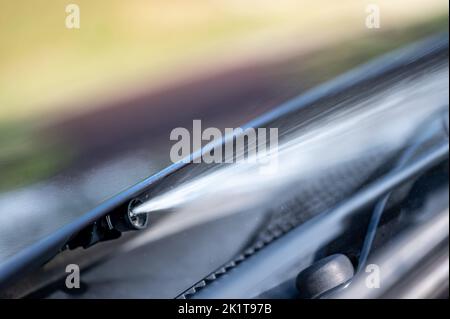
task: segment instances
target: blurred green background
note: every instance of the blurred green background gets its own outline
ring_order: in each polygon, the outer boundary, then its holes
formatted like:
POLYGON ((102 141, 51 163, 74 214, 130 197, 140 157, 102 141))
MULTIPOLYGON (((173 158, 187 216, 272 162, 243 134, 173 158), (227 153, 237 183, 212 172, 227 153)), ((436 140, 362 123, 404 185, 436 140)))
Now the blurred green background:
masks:
POLYGON ((215 0, 211 1, 193 0, 129 0, 82 0, 72 1, 50 0, 29 1, 19 0, 0 0, 0 123, 20 118, 44 115, 48 118, 63 112, 77 112, 85 110, 64 110, 64 102, 85 99, 107 97, 111 92, 131 90, 144 79, 157 84, 165 79, 198 69, 255 54, 272 54, 290 47, 301 47, 306 50, 313 46, 338 42, 355 35, 371 32, 364 25, 366 15, 365 8, 368 3, 378 3, 381 11, 381 30, 402 29, 425 22, 436 16, 448 16, 448 2, 440 0, 394 0, 376 1, 342 0, 338 1, 258 0, 215 0), (65 6, 70 3, 78 3, 81 13, 81 29, 67 29, 65 25, 65 6))

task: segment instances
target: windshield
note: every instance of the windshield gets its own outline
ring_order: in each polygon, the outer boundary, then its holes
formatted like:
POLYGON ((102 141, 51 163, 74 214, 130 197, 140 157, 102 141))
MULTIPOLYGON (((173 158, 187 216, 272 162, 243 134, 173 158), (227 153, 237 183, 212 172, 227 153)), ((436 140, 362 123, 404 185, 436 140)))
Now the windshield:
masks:
POLYGON ((192 119, 201 119, 205 126, 221 128, 238 126, 315 86, 377 56, 448 28, 448 2, 439 0, 419 1, 379 1, 382 12, 379 28, 367 28, 366 1, 251 1, 252 6, 243 6, 240 1, 84 1, 77 1, 78 11, 61 2, 49 1, 19 1, 0 1, 0 263, 36 241, 45 237, 115 195, 171 164, 169 135, 173 127, 192 127, 192 119), (75 12, 79 13, 79 25, 69 19, 75 12))

